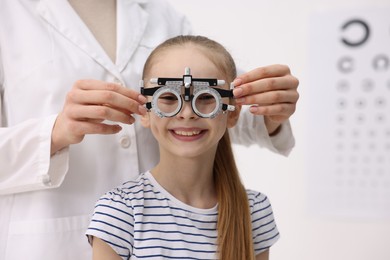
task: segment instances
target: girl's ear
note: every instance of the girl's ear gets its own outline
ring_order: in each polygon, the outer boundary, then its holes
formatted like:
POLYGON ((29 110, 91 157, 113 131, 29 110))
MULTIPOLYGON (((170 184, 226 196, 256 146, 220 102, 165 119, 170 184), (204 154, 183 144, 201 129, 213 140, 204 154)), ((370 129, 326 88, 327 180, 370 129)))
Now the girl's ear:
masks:
POLYGON ((235 104, 235 110, 230 112, 228 112, 227 127, 227 128, 231 128, 235 126, 239 118, 240 113, 241 109, 242 106, 240 105, 235 104))
POLYGON ((146 114, 141 116, 141 125, 146 128, 150 128, 150 116, 148 111, 146 114))

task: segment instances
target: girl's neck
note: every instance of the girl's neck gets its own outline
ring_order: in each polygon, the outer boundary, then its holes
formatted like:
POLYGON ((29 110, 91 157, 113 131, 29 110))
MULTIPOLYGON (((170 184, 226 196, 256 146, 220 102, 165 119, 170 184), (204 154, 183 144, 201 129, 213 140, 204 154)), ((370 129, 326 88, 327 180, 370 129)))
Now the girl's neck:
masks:
POLYGON ((165 156, 161 153, 160 158, 160 162, 151 171, 152 174, 162 187, 179 200, 191 206, 199 208, 213 208, 217 202, 217 199, 213 174, 213 166, 214 160, 209 160, 211 159, 209 155, 205 155, 195 158, 173 158, 173 156, 165 156))

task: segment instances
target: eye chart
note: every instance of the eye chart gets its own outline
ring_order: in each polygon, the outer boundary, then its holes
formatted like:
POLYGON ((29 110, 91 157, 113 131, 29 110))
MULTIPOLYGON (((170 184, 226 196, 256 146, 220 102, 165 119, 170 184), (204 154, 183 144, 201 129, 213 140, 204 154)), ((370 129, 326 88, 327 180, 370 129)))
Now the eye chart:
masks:
POLYGON ((308 102, 307 113, 308 117, 307 132, 307 154, 306 159, 309 193, 309 208, 312 213, 326 216, 364 218, 390 218, 390 14, 390 5, 389 8, 338 11, 314 14, 310 19, 309 57, 309 83, 305 90, 308 102))

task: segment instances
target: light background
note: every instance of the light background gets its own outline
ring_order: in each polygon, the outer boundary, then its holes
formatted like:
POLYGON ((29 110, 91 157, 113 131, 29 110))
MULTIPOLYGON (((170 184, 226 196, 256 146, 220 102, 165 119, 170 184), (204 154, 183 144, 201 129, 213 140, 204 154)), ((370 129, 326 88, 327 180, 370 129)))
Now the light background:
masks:
MULTIPOLYGON (((311 210, 308 204, 309 198, 307 163, 307 127, 316 122, 307 122, 310 97, 306 94, 309 87, 309 17, 319 11, 333 11, 372 8, 390 8, 390 0, 307 0, 285 1, 243 0, 239 1, 225 0, 169 0, 179 11, 187 15, 193 26, 195 33, 207 36, 220 42, 230 50, 240 68, 247 70, 260 66, 277 63, 288 64, 294 75, 300 79, 299 91, 301 96, 296 111, 291 120, 296 141, 296 146, 290 156, 286 158, 256 147, 245 148, 235 147, 239 168, 247 187, 264 192, 271 200, 280 232, 282 237, 271 250, 271 259, 308 260, 390 260, 390 218, 366 219, 350 217, 328 217, 320 216, 311 210)), ((388 23, 388 35, 390 39, 390 23, 388 23)))

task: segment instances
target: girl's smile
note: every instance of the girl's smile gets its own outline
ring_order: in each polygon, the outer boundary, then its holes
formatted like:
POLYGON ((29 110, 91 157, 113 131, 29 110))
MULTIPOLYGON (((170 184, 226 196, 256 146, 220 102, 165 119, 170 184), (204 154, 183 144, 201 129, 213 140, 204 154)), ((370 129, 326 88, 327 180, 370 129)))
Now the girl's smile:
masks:
POLYGON ((195 128, 191 128, 177 127, 178 128, 169 129, 169 130, 173 137, 181 141, 195 141, 200 139, 204 136, 207 131, 206 129, 195 128))

